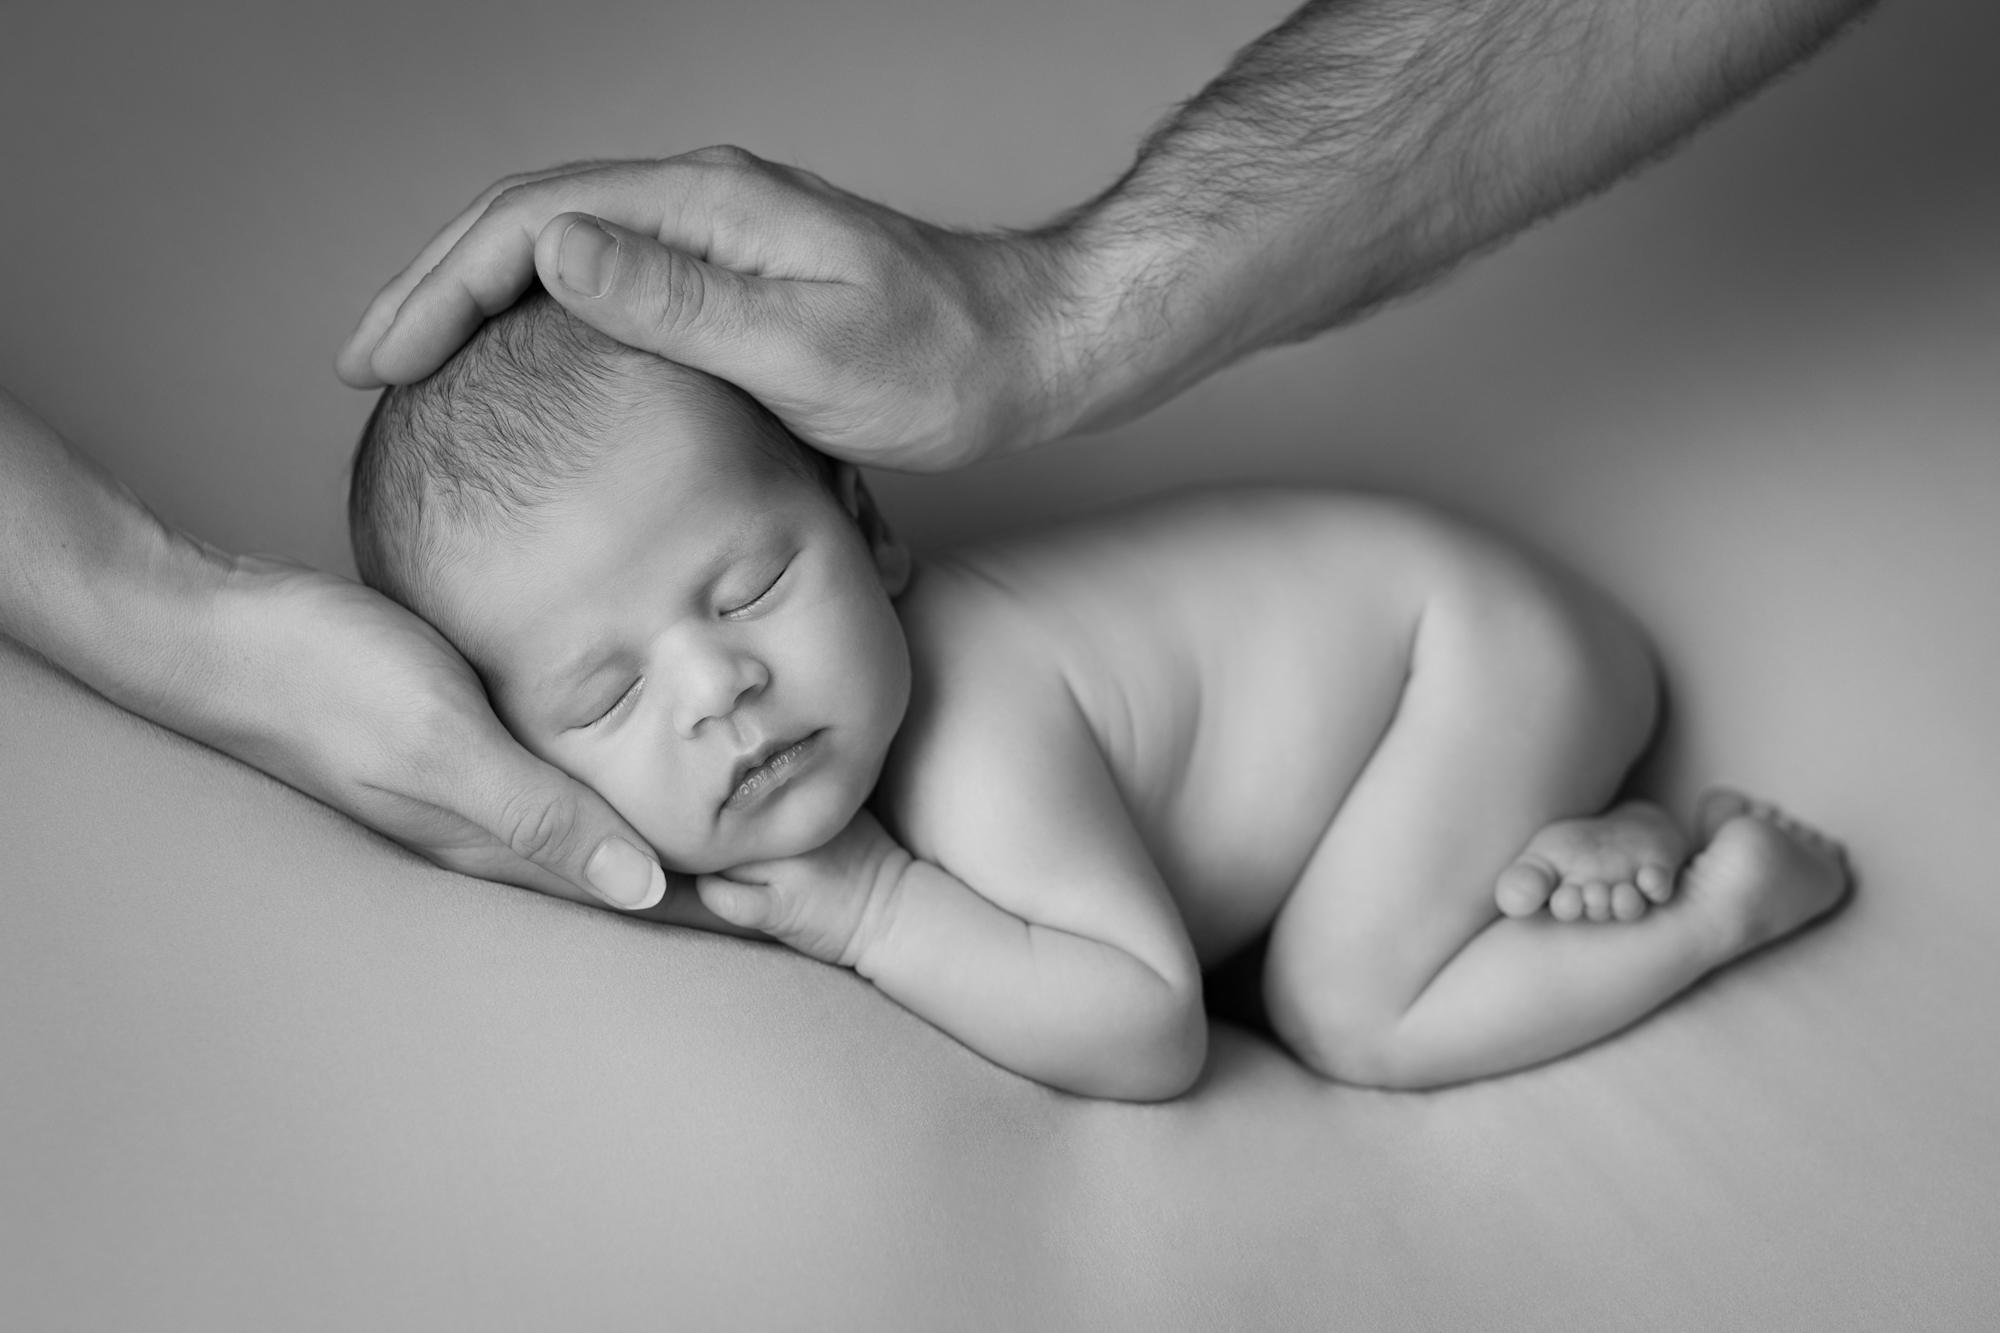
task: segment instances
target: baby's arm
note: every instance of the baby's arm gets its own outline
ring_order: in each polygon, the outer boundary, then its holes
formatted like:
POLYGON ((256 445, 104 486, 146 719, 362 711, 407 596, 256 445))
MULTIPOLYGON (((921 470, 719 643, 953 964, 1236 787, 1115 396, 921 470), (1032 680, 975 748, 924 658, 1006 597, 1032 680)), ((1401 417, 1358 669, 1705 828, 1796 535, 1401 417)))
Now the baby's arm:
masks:
POLYGON ((1174 905, 1135 830, 1096 743, 1064 686, 1050 672, 981 673, 979 688, 919 699, 902 742, 907 758, 885 790, 907 834, 953 870, 905 851, 865 810, 835 842, 801 858, 743 867, 700 881, 703 900, 721 916, 759 929, 821 960, 853 967, 893 998, 989 1058, 1036 1080, 1088 1095, 1147 1100, 1176 1096, 1198 1076, 1206 1051, 1198 966, 1174 905))

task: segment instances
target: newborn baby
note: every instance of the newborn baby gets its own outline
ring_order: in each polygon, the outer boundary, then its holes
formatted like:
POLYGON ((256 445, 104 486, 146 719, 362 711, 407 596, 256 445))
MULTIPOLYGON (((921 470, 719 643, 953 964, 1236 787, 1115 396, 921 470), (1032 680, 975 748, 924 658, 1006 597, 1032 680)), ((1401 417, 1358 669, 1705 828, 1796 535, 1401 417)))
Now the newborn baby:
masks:
POLYGON ((1494 1074, 1562 1055, 1630 1024, 1712 969, 1827 912, 1847 887, 1839 848, 1770 807, 1724 791, 1706 798, 1692 839, 1660 808, 1632 802, 1603 813, 1654 724, 1656 685, 1646 648, 1624 618, 1594 595, 1475 533, 1406 504, 1320 492, 1230 491, 1161 501, 916 562, 889 535, 856 473, 807 449, 734 387, 601 338, 539 293, 497 318, 431 380, 384 394, 357 453, 350 516, 363 577, 437 626, 478 669, 500 717, 528 749, 601 792, 718 917, 865 976, 885 993, 996 1062, 1053 1086, 1091 1095, 1154 1100, 1185 1091, 1204 1065, 1202 971, 1269 930, 1263 994, 1276 1033, 1313 1070, 1354 1083, 1417 1088, 1494 1074))

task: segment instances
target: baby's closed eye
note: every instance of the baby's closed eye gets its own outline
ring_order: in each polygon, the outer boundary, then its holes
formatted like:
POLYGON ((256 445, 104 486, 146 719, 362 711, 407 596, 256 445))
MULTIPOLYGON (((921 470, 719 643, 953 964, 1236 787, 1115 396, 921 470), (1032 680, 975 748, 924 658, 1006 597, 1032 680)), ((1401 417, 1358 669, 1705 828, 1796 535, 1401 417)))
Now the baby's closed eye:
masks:
POLYGON ((614 720, 629 711, 629 706, 635 703, 641 691, 645 678, 641 676, 631 680, 612 701, 588 721, 569 730, 591 730, 614 720))
POLYGON ((794 561, 788 557, 771 572, 750 581, 750 585, 756 589, 753 595, 732 605, 727 605, 721 614, 726 618, 735 619, 743 617, 756 610, 766 602, 790 570, 794 561))

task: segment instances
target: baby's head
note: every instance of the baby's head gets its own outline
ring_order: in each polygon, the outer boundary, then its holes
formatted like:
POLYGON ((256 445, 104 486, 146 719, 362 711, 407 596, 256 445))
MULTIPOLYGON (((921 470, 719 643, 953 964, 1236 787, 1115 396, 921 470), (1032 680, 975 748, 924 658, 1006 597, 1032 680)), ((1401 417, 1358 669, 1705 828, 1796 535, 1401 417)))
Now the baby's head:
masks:
POLYGON ((430 380, 385 391, 357 450, 348 516, 362 578, 432 623, 474 664, 501 719, 529 750, 601 792, 674 869, 696 873, 808 851, 838 834, 869 795, 909 699, 908 652, 891 601, 905 567, 854 473, 803 447, 761 406, 721 380, 612 343, 538 292, 491 321, 430 380))

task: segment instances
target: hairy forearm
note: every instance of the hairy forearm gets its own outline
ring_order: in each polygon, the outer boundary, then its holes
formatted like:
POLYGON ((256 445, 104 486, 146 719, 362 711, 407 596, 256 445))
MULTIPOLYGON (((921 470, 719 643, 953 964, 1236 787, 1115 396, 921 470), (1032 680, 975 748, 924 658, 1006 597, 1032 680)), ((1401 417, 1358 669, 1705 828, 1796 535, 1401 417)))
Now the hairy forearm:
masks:
POLYGON ((1192 975, 1178 985, 1139 957, 1110 943, 1023 921, 989 901, 937 866, 913 859, 864 924, 865 941, 854 958, 855 969, 891 997, 998 1063, 1044 1083, 1088 1095, 1150 1101, 1179 1094, 1199 1072, 1205 1048, 1205 1028, 1192 975))
POLYGON ((11 396, 0 390, 0 560, 7 574, 0 584, 0 631, 41 653, 116 701, 153 716, 172 711, 171 701, 200 667, 199 619, 227 575, 228 559, 167 528, 122 485, 67 443, 11 396))
POLYGON ((1238 56, 1228 69, 1151 136, 1131 170, 1108 191, 1051 230, 1073 257, 1062 399, 1076 429, 1104 426, 1138 413, 1251 350, 1311 336, 1421 285, 1459 261, 1602 186, 1665 149, 1826 40, 1864 0, 1314 0, 1238 56))

